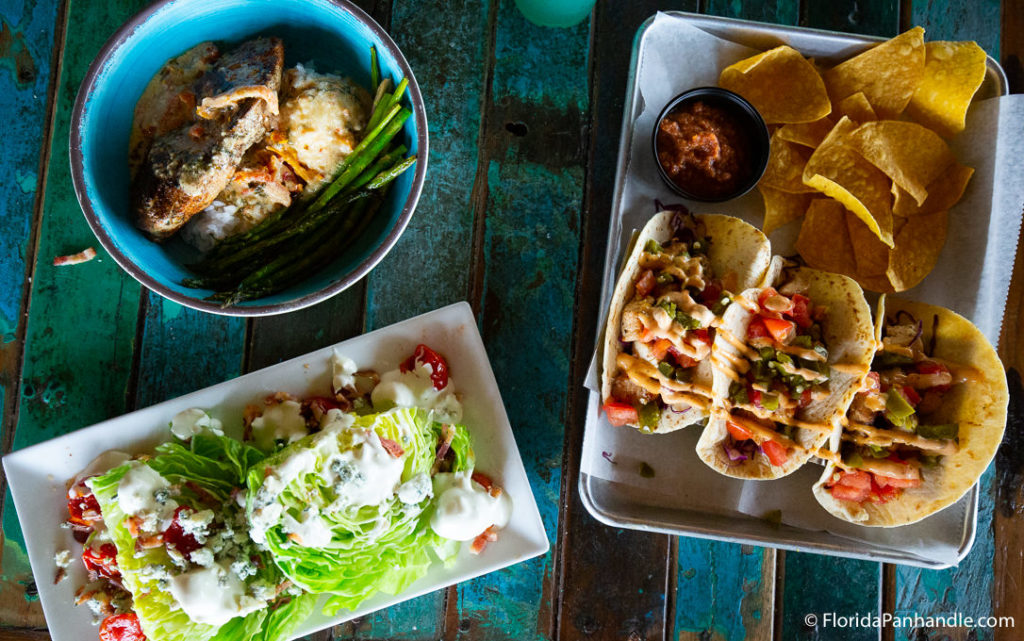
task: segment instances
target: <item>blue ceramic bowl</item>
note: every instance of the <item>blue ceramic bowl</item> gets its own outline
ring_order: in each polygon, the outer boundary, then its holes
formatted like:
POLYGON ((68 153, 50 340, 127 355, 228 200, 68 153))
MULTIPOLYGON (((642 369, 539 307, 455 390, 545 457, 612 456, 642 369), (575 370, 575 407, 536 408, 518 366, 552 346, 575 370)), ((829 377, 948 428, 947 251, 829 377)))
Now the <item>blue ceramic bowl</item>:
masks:
POLYGON ((320 302, 352 285, 380 262, 402 234, 415 208, 426 175, 428 146, 425 110, 419 88, 405 58, 385 31, 360 9, 346 0, 159 0, 128 22, 107 42, 91 66, 77 96, 71 123, 70 150, 74 186, 82 209, 100 243, 124 270, 150 289, 183 305, 215 313, 246 316, 268 315, 290 311, 320 302), (259 35, 277 35, 285 42, 285 67, 312 61, 317 70, 348 76, 365 87, 370 88, 370 46, 376 45, 383 77, 408 78, 407 96, 415 115, 405 123, 403 144, 419 158, 414 171, 407 171, 393 183, 386 200, 358 239, 321 272, 281 293, 222 310, 217 302, 203 300, 214 292, 183 287, 180 282, 191 274, 184 265, 195 260, 198 254, 177 237, 161 245, 148 240, 135 226, 129 202, 128 142, 135 104, 149 81, 167 60, 204 41, 237 43, 259 35))

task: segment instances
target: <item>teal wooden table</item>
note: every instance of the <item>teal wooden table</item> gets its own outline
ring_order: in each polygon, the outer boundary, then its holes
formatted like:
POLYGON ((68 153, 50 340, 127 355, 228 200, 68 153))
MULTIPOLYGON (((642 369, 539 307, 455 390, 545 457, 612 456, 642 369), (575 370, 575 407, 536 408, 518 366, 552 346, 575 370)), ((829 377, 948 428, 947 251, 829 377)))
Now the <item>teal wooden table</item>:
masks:
MULTIPOLYGON (((616 156, 631 43, 640 23, 658 9, 676 9, 887 37, 920 23, 932 39, 975 39, 1005 66, 1014 91, 1024 91, 1024 0, 831 0, 662 0, 600 1, 589 21, 570 29, 541 28, 526 22, 510 0, 364 0, 359 3, 387 28, 409 58, 424 91, 431 131, 430 172, 419 207, 400 243, 371 275, 331 301, 293 314, 248 321, 198 313, 150 294, 105 256, 73 268, 53 268, 52 258, 96 245, 72 191, 68 159, 68 124, 75 92, 91 60, 116 28, 146 4, 145 0, 0 0, 0 112, 4 189, 0 190, 0 392, 4 453, 199 388, 455 301, 470 300, 486 343, 553 547, 547 556, 378 613, 319 635, 317 639, 651 639, 735 641, 743 639, 911 640, 1024 639, 1024 520, 1020 489, 1024 468, 1020 375, 1024 360, 1024 262, 1019 254, 999 353, 1010 370, 1013 420, 996 464, 982 481, 982 508, 974 551, 956 570, 931 571, 611 529, 596 523, 583 509, 576 492, 585 399, 581 381, 593 347, 616 156), (1016 628, 820 628, 822 614, 1015 616, 1016 628), (819 615, 818 627, 804 621, 811 613, 819 615)), ((9 492, 3 504, 0 576, 0 638, 46 638, 46 631, 9 492)))

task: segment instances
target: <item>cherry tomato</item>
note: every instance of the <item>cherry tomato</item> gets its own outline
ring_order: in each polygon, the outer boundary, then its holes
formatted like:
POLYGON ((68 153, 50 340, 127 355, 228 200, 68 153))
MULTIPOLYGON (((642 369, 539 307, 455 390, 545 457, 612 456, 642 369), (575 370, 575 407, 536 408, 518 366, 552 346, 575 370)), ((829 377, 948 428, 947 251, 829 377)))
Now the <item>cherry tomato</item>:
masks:
POLYGON ((788 459, 788 455, 784 446, 775 441, 768 440, 761 443, 761 448, 769 460, 772 465, 777 466, 784 464, 788 459))
POLYGON ((752 439, 752 434, 750 430, 739 424, 729 420, 726 425, 728 431, 734 440, 740 442, 752 439))
POLYGON ((621 426, 629 424, 637 424, 639 419, 637 410, 631 405, 626 403, 615 401, 608 401, 601 408, 606 414, 610 423, 614 426, 621 426))
POLYGON ((635 285, 636 293, 641 297, 646 297, 654 288, 656 284, 656 279, 652 270, 645 270, 638 279, 635 285))
POLYGON ((431 366, 432 372, 430 376, 435 389, 440 390, 444 389, 448 383, 449 372, 447 363, 443 357, 424 344, 420 344, 416 348, 413 354, 400 365, 400 371, 405 372, 412 371, 415 367, 417 362, 425 363, 431 366))
POLYGON ((93 574, 113 580, 119 580, 121 576, 118 567, 116 558, 117 550, 113 543, 103 543, 99 548, 88 546, 84 548, 82 555, 82 560, 85 567, 90 574, 93 574))
POLYGON ((193 551, 202 547, 191 533, 185 533, 179 519, 181 511, 188 508, 181 506, 175 510, 172 522, 163 535, 164 539, 168 546, 174 547, 178 552, 187 557, 193 551))
POLYGON ((138 617, 134 612, 107 616, 100 625, 99 636, 99 641, 146 641, 146 637, 142 630, 138 617))

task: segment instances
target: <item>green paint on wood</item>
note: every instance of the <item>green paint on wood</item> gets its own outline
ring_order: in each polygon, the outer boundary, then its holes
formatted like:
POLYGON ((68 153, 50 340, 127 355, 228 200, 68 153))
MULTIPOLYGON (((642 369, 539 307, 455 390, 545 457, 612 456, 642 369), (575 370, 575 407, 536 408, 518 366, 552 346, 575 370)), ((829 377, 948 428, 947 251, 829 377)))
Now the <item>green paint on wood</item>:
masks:
POLYGON ((925 41, 940 40, 974 40, 995 59, 999 61, 1001 5, 1000 0, 974 0, 970 2, 945 2, 933 0, 912 0, 912 25, 920 25, 926 29, 925 41))
POLYGON ((392 33, 413 68, 425 99, 430 136, 430 149, 427 179, 416 211, 406 231, 387 258, 368 276, 367 327, 380 327, 468 297, 473 238, 473 188, 478 159, 477 150, 488 43, 488 3, 465 0, 395 0, 392 13, 392 33))
POLYGON ((873 628, 822 628, 823 613, 832 612, 839 616, 879 613, 881 574, 881 565, 873 562, 836 558, 826 558, 815 554, 787 552, 785 559, 785 580, 782 597, 783 603, 782 638, 788 641, 808 641, 822 639, 830 641, 878 641, 878 631, 873 628), (806 625, 805 616, 815 613, 818 624, 814 627, 806 625))
POLYGON ((678 577, 675 607, 675 634, 670 638, 679 638, 681 634, 688 633, 699 639, 703 635, 722 641, 740 641, 757 638, 770 630, 772 615, 772 601, 766 596, 772 594, 774 585, 763 583, 762 576, 765 559, 765 549, 682 537, 678 541, 678 577))
MULTIPOLYGON (((27 332, 18 424, 12 441, 15 450, 124 412, 125 390, 130 372, 140 287, 104 253, 89 263, 59 268, 51 266, 52 258, 96 245, 96 241, 82 215, 72 188, 68 156, 69 123, 73 100, 87 68, 109 34, 147 3, 142 0, 115 4, 70 2, 68 8, 69 31, 65 48, 46 185, 45 203, 27 332)), ((15 507, 11 501, 5 502, 3 521, 9 523, 15 507)), ((16 544, 22 543, 19 531, 5 531, 6 539, 16 544)), ((23 165, 35 166, 38 156, 34 154, 23 165)), ((46 51, 36 58, 37 65, 50 57, 46 51)), ((4 550, 3 567, 13 563, 4 550)), ((20 268, 7 271, 3 273, 21 273, 20 268)), ((27 207, 22 213, 28 225, 27 207)))
POLYGON ((705 13, 713 15, 779 24, 793 25, 797 24, 799 16, 799 2, 792 0, 767 0, 763 2, 755 2, 740 0, 709 0, 705 6, 705 13))

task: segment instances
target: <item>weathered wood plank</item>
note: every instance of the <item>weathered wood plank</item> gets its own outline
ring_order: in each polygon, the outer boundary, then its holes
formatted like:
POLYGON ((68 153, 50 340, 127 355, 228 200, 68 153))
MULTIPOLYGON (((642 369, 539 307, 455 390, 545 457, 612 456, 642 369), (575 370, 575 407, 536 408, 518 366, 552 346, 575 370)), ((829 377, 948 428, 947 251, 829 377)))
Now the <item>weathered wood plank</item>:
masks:
MULTIPOLYGON (((77 26, 69 32, 63 50, 63 61, 57 93, 49 166, 46 171, 45 194, 26 337, 21 389, 17 402, 18 423, 11 444, 15 450, 123 412, 135 334, 140 287, 103 253, 94 261, 73 267, 55 268, 50 265, 54 257, 98 245, 82 216, 72 188, 67 149, 71 108, 81 78, 107 36, 146 3, 136 0, 113 4, 71 1, 67 9, 69 23, 77 26)), ((35 607, 27 612, 22 605, 31 582, 12 503, 4 506, 4 591, 0 595, 0 618, 5 624, 42 626, 42 618, 35 607)))
POLYGON ((937 40, 974 40, 998 61, 999 57, 1000 0, 975 0, 971 2, 938 2, 934 0, 911 0, 911 24, 903 25, 905 29, 919 25, 926 29, 926 41, 937 40))
MULTIPOLYGON (((565 476, 562 489, 564 507, 559 535, 560 584, 562 593, 556 639, 660 639, 666 636, 675 570, 671 552, 676 542, 672 537, 607 527, 593 519, 582 505, 577 490, 588 391, 578 384, 571 387, 570 413, 567 427, 565 476)), ((584 380, 595 342, 604 260, 611 208, 616 156, 621 129, 631 46, 638 26, 659 9, 696 10, 696 2, 659 3, 647 0, 642 2, 598 3, 592 18, 590 126, 579 276, 577 289, 572 381, 584 380)))
MULTIPOLYGON (((559 516, 563 438, 569 373, 573 305, 576 282, 583 178, 585 117, 588 106, 587 67, 588 23, 568 29, 546 29, 528 23, 509 1, 494 14, 494 66, 485 113, 485 135, 475 190, 482 241, 476 261, 484 267, 473 298, 481 311, 482 333, 502 392, 548 535, 554 542, 559 516)), ((457 637, 470 639, 543 638, 552 635, 555 557, 553 553, 459 586, 457 637)))
POLYGON ((802 3, 800 22, 801 26, 845 32, 883 36, 894 36, 899 23, 899 0, 837 0, 830 2, 821 2, 813 0, 806 0, 802 3))
MULTIPOLYGON (((7 187, 0 195, 0 304, 0 426, 4 451, 9 450, 17 417, 19 391, 18 387, 25 327, 21 320, 28 312, 22 308, 26 292, 26 267, 34 258, 33 226, 39 200, 39 167, 43 166, 50 131, 48 113, 55 35, 60 4, 57 0, 31 1, 5 2, 0 8, 0 95, 5 96, 3 106, 7 151, 0 159, 4 175, 8 177, 7 187)), ((5 511, 0 535, 3 539, 2 570, 0 577, 0 621, 22 625, 40 625, 42 620, 39 604, 26 589, 31 578, 27 560, 23 553, 20 529, 13 508, 5 511), (13 538, 9 544, 4 532, 13 538)), ((4 482, 0 500, 11 505, 4 482)))
POLYGON ((738 0, 709 0, 704 5, 703 12, 708 14, 777 24, 794 25, 798 23, 800 5, 799 0, 771 0, 755 3, 738 0))

